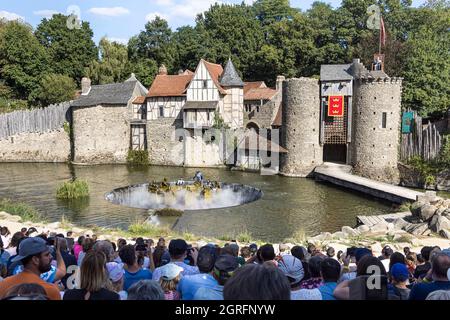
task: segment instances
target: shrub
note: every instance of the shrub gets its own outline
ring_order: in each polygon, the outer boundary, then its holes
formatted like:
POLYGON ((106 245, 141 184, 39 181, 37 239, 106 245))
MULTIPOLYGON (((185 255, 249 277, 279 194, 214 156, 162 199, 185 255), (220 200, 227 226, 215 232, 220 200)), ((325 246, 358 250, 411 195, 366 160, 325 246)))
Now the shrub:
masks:
POLYGON ((30 206, 25 203, 19 202, 14 202, 9 199, 0 199, 0 210, 8 213, 12 215, 16 215, 21 217, 21 222, 25 222, 27 221, 36 223, 45 221, 42 215, 37 210, 30 206))
POLYGON ((137 237, 139 236, 144 237, 166 237, 171 235, 172 233, 169 227, 162 227, 151 224, 141 220, 137 220, 130 224, 128 228, 128 233, 130 236, 137 237))
POLYGON ((149 164, 148 155, 148 150, 129 150, 128 153, 127 159, 127 163, 133 165, 147 165, 149 164))
POLYGON ((40 83, 39 92, 39 96, 38 98, 42 105, 46 106, 48 105, 65 101, 73 100, 75 95, 76 89, 76 85, 73 79, 65 75, 55 74, 46 74, 42 79, 40 83))
POLYGON ((72 181, 68 181, 59 186, 56 193, 56 197, 59 199, 75 199, 84 198, 89 196, 89 188, 87 182, 83 180, 75 179, 77 180, 72 181))

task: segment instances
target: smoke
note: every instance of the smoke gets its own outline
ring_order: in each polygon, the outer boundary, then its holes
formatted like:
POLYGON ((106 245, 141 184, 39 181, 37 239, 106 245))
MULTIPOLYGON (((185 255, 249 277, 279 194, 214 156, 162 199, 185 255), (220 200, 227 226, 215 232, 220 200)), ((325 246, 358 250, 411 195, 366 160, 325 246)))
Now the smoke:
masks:
POLYGON ((198 192, 191 192, 184 189, 171 193, 157 194, 148 192, 146 183, 145 185, 124 188, 116 190, 106 195, 106 199, 111 202, 117 204, 130 207, 146 209, 156 209, 171 208, 184 211, 187 210, 199 210, 219 208, 231 207, 240 205, 257 200, 261 197, 261 191, 251 187, 240 185, 223 185, 221 189, 213 190, 208 196, 202 197, 198 192))

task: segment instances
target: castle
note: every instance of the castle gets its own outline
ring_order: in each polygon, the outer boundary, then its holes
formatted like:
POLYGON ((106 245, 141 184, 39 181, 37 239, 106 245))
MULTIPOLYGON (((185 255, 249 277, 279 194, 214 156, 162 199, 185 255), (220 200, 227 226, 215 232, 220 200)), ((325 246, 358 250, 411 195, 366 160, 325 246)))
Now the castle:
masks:
POLYGON ((82 96, 72 104, 74 146, 73 159, 74 163, 98 163, 125 162, 129 150, 148 150, 150 164, 196 167, 218 167, 226 165, 256 170, 269 167, 283 175, 299 177, 309 176, 317 166, 327 162, 337 162, 351 165, 355 173, 376 180, 394 182, 398 179, 397 163, 400 133, 401 105, 401 78, 391 78, 381 70, 367 70, 357 58, 350 64, 321 66, 320 80, 309 78, 289 79, 279 76, 276 81, 276 88, 268 88, 264 82, 243 82, 230 58, 224 68, 220 65, 201 60, 194 72, 181 70, 177 75, 169 75, 166 68, 162 65, 148 92, 133 76, 124 83, 91 87, 88 78, 82 81, 82 96))

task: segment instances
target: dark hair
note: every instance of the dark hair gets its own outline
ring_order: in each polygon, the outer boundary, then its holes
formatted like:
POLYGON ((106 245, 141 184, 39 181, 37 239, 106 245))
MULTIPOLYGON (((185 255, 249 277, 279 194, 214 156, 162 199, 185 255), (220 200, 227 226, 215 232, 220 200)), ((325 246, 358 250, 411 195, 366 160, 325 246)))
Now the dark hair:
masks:
POLYGON ((113 242, 111 242, 111 244, 113 248, 114 252, 116 252, 117 251, 117 247, 115 243, 113 242))
POLYGON ((68 237, 72 236, 73 232, 74 231, 68 231, 66 234, 67 238, 68 237))
POLYGON ((217 258, 216 248, 211 246, 205 246, 199 249, 197 260, 197 265, 201 273, 208 273, 212 271, 217 258))
POLYGON ((366 255, 362 257, 357 265, 357 276, 369 276, 374 275, 367 269, 372 266, 376 266, 380 268, 381 275, 382 275, 386 276, 387 274, 385 267, 379 259, 373 256, 369 255, 366 255))
POLYGON ((331 258, 335 255, 335 249, 333 247, 329 247, 326 252, 327 256, 331 258))
POLYGON ((423 264, 421 263, 425 263, 427 261, 423 258, 422 254, 417 254, 417 262, 423 264))
POLYGON ((407 256, 411 253, 411 251, 409 247, 404 247, 403 251, 406 257, 407 256))
POLYGON ((11 239, 9 246, 12 247, 18 247, 21 239, 25 237, 24 236, 21 232, 18 232, 14 233, 11 239))
POLYGON ((313 256, 309 261, 309 272, 311 277, 315 278, 320 277, 321 265, 321 264, 324 259, 322 256, 313 256))
POLYGON ((390 256, 389 271, 390 271, 393 265, 397 263, 399 263, 406 264, 406 260, 405 256, 401 253, 399 252, 395 252, 390 256))
POLYGON ((136 238, 135 244, 138 245, 144 245, 145 243, 143 238, 141 237, 137 237, 139 238, 136 238))
POLYGON ((22 227, 20 232, 23 233, 27 231, 27 228, 23 227, 23 229, 22 227))
POLYGON ((82 245, 85 238, 85 236, 79 236, 77 240, 77 243, 80 245, 82 245))
POLYGON ((263 261, 263 262, 268 261, 274 260, 276 255, 275 254, 274 247, 270 244, 266 244, 260 247, 261 251, 260 252, 260 256, 263 261))
POLYGON ((121 258, 122 262, 128 265, 133 265, 136 261, 136 254, 135 247, 132 245, 126 245, 122 247, 119 252, 119 257, 121 258))
POLYGON ((82 248, 84 250, 82 251, 86 253, 92 249, 95 243, 93 239, 89 238, 85 238, 83 241, 82 248))
POLYGON ((313 244, 308 244, 307 250, 309 254, 313 254, 316 249, 316 246, 313 244))
POLYGON ((443 278, 447 278, 447 274, 448 270, 450 267, 450 258, 448 255, 441 253, 437 253, 434 259, 433 258, 432 269, 433 275, 443 278))
POLYGON ((33 257, 39 257, 40 259, 41 253, 38 254, 32 255, 33 256, 28 256, 22 259, 22 261, 21 261, 23 266, 26 267, 31 261, 33 257))
POLYGON ((160 267, 161 265, 161 261, 162 257, 165 251, 165 248, 161 246, 156 246, 156 247, 153 253, 153 258, 155 266, 156 267, 160 267))
POLYGON ((421 249, 421 254, 423 258, 424 259, 426 260, 424 261, 429 261, 430 257, 430 254, 433 249, 434 248, 430 246, 426 246, 421 249))
POLYGON ((303 249, 301 246, 294 246, 291 250, 291 254, 298 259, 302 261, 306 258, 305 257, 303 249))
POLYGON ((22 283, 24 284, 19 284, 14 286, 10 289, 7 291, 6 296, 10 297, 16 297, 20 296, 25 297, 40 295, 45 297, 48 298, 47 294, 45 290, 41 285, 34 283, 22 283))
POLYGON ((337 259, 340 260, 341 260, 342 254, 343 256, 343 251, 341 250, 339 250, 337 254, 337 259))
POLYGON ((246 259, 251 257, 251 252, 249 247, 247 246, 245 246, 241 248, 240 253, 241 257, 245 258, 246 259))
POLYGON ((256 264, 249 264, 237 270, 224 286, 223 295, 225 300, 290 300, 290 284, 287 278, 281 270, 280 270, 271 263, 265 263, 260 265, 256 264))
POLYGON ((338 261, 332 258, 325 258, 320 264, 320 268, 322 276, 324 282, 337 282, 340 277, 341 270, 341 266, 338 261))

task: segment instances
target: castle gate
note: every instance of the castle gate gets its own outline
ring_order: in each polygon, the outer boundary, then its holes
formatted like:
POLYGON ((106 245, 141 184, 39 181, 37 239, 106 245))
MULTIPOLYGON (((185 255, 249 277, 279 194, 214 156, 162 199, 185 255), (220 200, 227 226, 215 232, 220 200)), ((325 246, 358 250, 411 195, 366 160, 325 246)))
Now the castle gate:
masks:
POLYGON ((351 143, 351 127, 352 105, 353 83, 353 76, 348 73, 349 65, 323 65, 321 68, 321 81, 320 142, 323 147, 323 161, 343 163, 349 164, 351 159, 349 154, 350 152, 349 144, 351 143))

